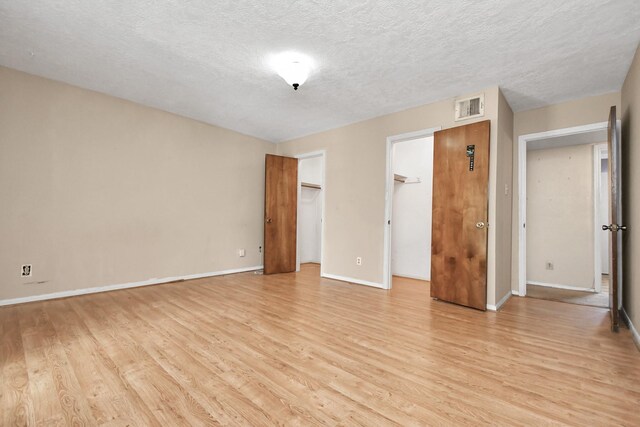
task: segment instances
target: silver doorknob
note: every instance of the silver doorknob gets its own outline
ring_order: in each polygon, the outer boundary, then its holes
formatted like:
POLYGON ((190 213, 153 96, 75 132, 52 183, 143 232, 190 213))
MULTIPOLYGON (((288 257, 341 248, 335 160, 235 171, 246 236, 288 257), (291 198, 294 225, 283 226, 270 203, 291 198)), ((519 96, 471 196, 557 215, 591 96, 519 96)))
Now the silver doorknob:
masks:
POLYGON ((623 225, 611 224, 609 225, 603 225, 602 228, 603 231, 613 231, 611 232, 620 231, 625 231, 627 230, 627 226, 623 225))
POLYGON ((270 218, 266 218, 266 223, 272 223, 272 219, 270 218))
POLYGON ((480 229, 484 229, 486 225, 484 222, 477 222, 476 224, 476 228, 480 229))

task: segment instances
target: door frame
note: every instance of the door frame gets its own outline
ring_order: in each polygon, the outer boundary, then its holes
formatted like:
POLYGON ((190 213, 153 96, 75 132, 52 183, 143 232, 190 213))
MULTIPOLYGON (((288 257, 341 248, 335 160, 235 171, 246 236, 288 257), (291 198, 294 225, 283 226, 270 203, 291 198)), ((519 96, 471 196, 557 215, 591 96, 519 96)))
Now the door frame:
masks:
POLYGON ((386 137, 386 160, 385 183, 385 207, 384 240, 383 267, 383 289, 391 289, 392 285, 391 256, 391 225, 393 205, 394 180, 393 173, 393 145, 397 143, 404 142, 429 137, 433 137, 434 133, 441 130, 442 126, 439 126, 386 137))
POLYGON ((297 208, 296 263, 296 272, 300 271, 300 216, 301 195, 302 189, 300 175, 300 160, 318 157, 322 157, 322 163, 321 168, 322 172, 321 191, 321 240, 320 269, 320 276, 324 278, 325 258, 325 229, 326 189, 326 150, 320 150, 316 151, 299 154, 292 156, 298 160, 297 195, 298 193, 297 205, 296 210, 297 208))
MULTIPOLYGON (((603 143, 594 145, 594 189, 595 215, 596 221, 594 221, 595 235, 594 245, 596 246, 595 254, 596 270, 596 276, 595 291, 599 294, 602 290, 602 280, 597 281, 597 277, 602 277, 602 248, 603 238, 606 233, 604 233, 598 221, 600 211, 601 203, 602 167, 602 160, 608 159, 608 150, 607 143, 603 143)), ((610 253, 607 256, 610 262, 610 253)))
MULTIPOLYGON (((599 131, 607 131, 608 127, 608 121, 541 132, 528 134, 519 136, 518 141, 518 193, 519 197, 518 206, 518 245, 519 249, 518 260, 518 295, 523 297, 526 296, 526 226, 526 179, 527 143, 547 138, 574 135, 599 131)), ((596 260, 594 268, 594 281, 600 271, 601 272, 599 254, 599 248, 594 240, 595 251, 594 260, 596 260)), ((594 199, 599 199, 599 188, 594 199)), ((619 120, 617 125, 619 133, 620 125, 619 120)), ((594 210, 598 207, 594 202, 594 210)))

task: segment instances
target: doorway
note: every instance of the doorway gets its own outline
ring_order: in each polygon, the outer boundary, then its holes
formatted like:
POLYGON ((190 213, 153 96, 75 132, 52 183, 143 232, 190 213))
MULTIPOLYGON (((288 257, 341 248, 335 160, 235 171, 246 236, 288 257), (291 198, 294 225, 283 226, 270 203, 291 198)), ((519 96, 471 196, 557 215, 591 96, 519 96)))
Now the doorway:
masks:
POLYGON ((324 243, 325 169, 325 150, 291 157, 268 154, 265 157, 265 201, 264 224, 264 274, 292 273, 300 271, 301 263, 314 263, 319 274, 323 275, 324 243))
POLYGON ((608 233, 602 230, 601 225, 609 223, 607 163, 607 122, 521 137, 520 142, 520 216, 521 220, 520 239, 520 295, 536 298, 605 308, 609 308, 608 268, 610 262, 608 233))
POLYGON ((393 277, 399 277, 429 281, 431 274, 431 249, 433 158, 433 136, 400 142, 393 145, 393 162, 394 184, 392 200, 392 210, 394 219, 391 225, 391 273, 393 277))
POLYGON ((324 240, 324 225, 325 187, 325 150, 316 152, 307 153, 296 156, 298 160, 298 213, 296 271, 304 270, 322 276, 324 240))
POLYGON ((441 127, 387 137, 386 195, 385 200, 386 222, 384 241, 384 261, 383 266, 384 288, 391 289, 394 275, 409 280, 430 280, 431 238, 431 211, 433 166, 433 135, 441 127))

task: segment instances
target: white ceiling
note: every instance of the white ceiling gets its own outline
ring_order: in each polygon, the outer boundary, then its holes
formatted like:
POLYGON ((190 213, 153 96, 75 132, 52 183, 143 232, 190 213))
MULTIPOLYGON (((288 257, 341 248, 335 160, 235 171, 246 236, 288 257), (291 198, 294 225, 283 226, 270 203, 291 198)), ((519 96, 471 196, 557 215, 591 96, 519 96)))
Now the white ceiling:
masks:
POLYGON ((84 87, 277 142, 500 84, 515 111, 620 89, 640 37, 640 2, 636 0, 517 0, 453 1, 267 0, 253 2, 198 0, 118 0, 104 1, 0 0, 0 64, 84 87), (313 57, 318 67, 297 93, 268 67, 268 56, 286 50, 297 50, 313 57))

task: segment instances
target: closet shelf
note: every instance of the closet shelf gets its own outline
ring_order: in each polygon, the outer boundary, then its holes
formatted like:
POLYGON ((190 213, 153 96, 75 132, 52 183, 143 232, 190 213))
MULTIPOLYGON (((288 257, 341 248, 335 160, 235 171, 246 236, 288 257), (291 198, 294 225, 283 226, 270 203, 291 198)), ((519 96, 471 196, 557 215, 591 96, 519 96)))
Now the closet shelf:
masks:
POLYGON ((396 181, 405 184, 416 183, 420 183, 421 179, 418 177, 409 177, 397 174, 394 174, 394 181, 396 181))
POLYGON ((301 182, 301 186, 304 187, 316 189, 321 189, 321 185, 311 183, 301 182))

